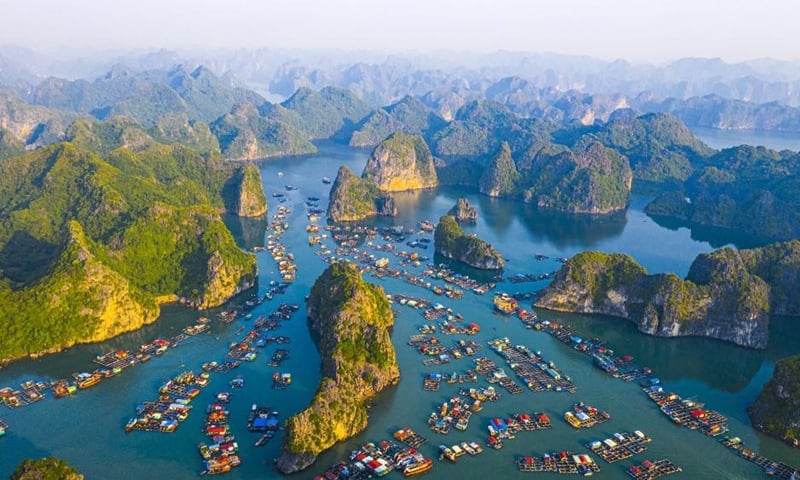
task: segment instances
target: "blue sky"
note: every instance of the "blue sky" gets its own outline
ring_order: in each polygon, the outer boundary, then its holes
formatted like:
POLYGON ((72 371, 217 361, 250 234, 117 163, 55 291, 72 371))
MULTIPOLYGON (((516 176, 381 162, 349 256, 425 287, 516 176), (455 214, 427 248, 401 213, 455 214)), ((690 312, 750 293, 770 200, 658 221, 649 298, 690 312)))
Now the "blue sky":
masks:
POLYGON ((481 52, 501 50, 549 52, 587 55, 609 59, 658 62, 689 56, 721 57, 729 62, 762 57, 800 60, 800 44, 795 27, 800 9, 800 3, 793 0, 549 0, 457 0, 249 0, 4 0, 0 20, 0 44, 12 44, 42 50, 66 48, 166 48, 253 47, 361 49, 396 52, 415 52, 433 50, 451 50, 481 52))

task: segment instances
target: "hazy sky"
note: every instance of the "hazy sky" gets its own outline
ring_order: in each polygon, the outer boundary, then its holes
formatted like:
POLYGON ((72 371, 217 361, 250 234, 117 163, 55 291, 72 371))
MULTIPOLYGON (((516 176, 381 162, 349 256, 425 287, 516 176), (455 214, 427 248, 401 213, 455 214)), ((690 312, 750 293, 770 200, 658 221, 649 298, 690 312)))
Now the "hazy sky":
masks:
POLYGON ((13 44, 41 50, 62 47, 79 48, 155 47, 176 48, 199 47, 280 47, 384 50, 396 52, 440 49, 482 52, 508 50, 582 54, 610 59, 623 58, 635 61, 662 61, 686 56, 719 57, 732 61, 769 56, 780 59, 800 59, 800 41, 796 32, 800 3, 796 0, 473 0, 162 0, 3 0, 0 19, 0 44, 13 44))

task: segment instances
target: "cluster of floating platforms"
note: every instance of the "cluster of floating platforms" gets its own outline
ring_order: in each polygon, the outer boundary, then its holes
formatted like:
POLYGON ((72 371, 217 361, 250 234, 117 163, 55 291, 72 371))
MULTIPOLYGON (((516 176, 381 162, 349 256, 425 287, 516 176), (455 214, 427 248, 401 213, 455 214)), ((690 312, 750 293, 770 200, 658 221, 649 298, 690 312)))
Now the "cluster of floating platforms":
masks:
POLYGON ((410 428, 406 427, 396 431, 393 435, 395 439, 403 443, 412 448, 418 448, 427 442, 427 439, 410 428))
POLYGON ((600 467, 596 463, 589 455, 579 454, 561 451, 563 452, 546 453, 541 456, 524 456, 517 459, 516 461, 518 469, 522 472, 550 472, 564 474, 579 474, 587 476, 600 471, 600 467))
POLYGON ((683 399, 675 393, 665 392, 660 385, 653 385, 644 389, 650 398, 660 407, 660 411, 678 425, 695 430, 699 430, 709 436, 717 436, 728 432, 727 418, 716 411, 704 409, 704 405, 693 400, 683 399))
POLYGON ((217 401, 208 406, 203 432, 211 439, 210 443, 201 442, 198 447, 201 456, 203 460, 203 469, 199 475, 213 475, 227 473, 242 463, 238 453, 238 444, 231 433, 228 419, 229 413, 225 407, 230 395, 226 392, 221 392, 217 394, 217 401))
POLYGON ((9 387, 0 388, 0 402, 10 408, 17 408, 35 403, 45 398, 44 390, 51 385, 44 382, 25 381, 20 385, 20 389, 16 389, 9 387))
POLYGON ((463 442, 449 446, 443 444, 439 446, 440 460, 447 460, 454 463, 456 462, 458 458, 466 454, 470 456, 475 456, 480 454, 483 452, 483 448, 478 443, 473 441, 474 442, 463 442))
POLYGON ((423 389, 426 391, 438 391, 442 382, 449 384, 455 384, 474 383, 478 381, 477 373, 471 370, 467 370, 467 371, 460 373, 453 371, 454 372, 436 373, 430 373, 425 376, 423 382, 423 389))
POLYGON ((473 412, 470 406, 458 397, 453 397, 447 402, 443 403, 438 412, 432 412, 428 419, 428 423, 430 427, 434 432, 447 435, 452 428, 463 431, 467 429, 471 416, 473 412))
POLYGON ((249 431, 258 432, 276 431, 279 427, 279 418, 278 413, 268 406, 259 406, 254 404, 248 417, 247 427, 249 431))
POLYGON ((352 452, 349 461, 339 461, 314 479, 335 479, 358 480, 384 476, 393 471, 397 471, 408 477, 427 472, 433 468, 433 460, 424 456, 414 448, 400 446, 390 441, 383 440, 376 445, 371 442, 364 445, 359 449, 352 452))
POLYGON ((793 480, 797 478, 800 472, 792 467, 782 462, 773 461, 765 457, 746 447, 739 437, 730 437, 726 436, 719 440, 721 444, 735 453, 742 458, 757 465, 762 468, 765 474, 783 480, 793 480))
POLYGON ((635 480, 654 480, 660 477, 671 474, 681 472, 683 469, 667 459, 659 459, 661 460, 652 461, 646 460, 638 465, 634 465, 626 469, 626 473, 635 480))
POLYGON ((574 404, 570 411, 565 412, 564 417, 567 422, 576 429, 585 428, 591 428, 599 424, 606 422, 611 419, 611 415, 606 412, 580 402, 574 404))
POLYGON ((154 402, 145 402, 137 406, 136 412, 137 416, 130 419, 125 428, 126 433, 135 430, 150 431, 170 433, 175 431, 181 422, 185 420, 192 408, 189 404, 193 398, 199 394, 199 389, 208 384, 209 374, 205 372, 199 375, 189 372, 182 372, 162 386, 159 391, 159 396, 154 402))
POLYGON ((287 253, 285 245, 281 241, 281 234, 289 228, 289 225, 285 218, 292 213, 290 209, 281 205, 273 216, 269 228, 273 233, 267 236, 267 249, 278 266, 283 282, 293 282, 296 275, 296 267, 293 254, 287 253))
POLYGON ((632 433, 616 433, 610 438, 591 442, 586 446, 607 462, 612 463, 629 458, 646 450, 648 445, 652 440, 639 430, 632 433))
POLYGON ((495 287, 495 283, 482 283, 469 277, 469 276, 457 273, 443 265, 427 265, 426 269, 421 275, 434 279, 440 279, 449 284, 455 285, 462 289, 471 291, 477 295, 482 295, 489 291, 495 287))
POLYGON ((522 387, 517 384, 514 380, 509 377, 502 368, 498 367, 494 361, 485 357, 480 357, 475 359, 475 370, 485 376, 486 380, 490 383, 499 385, 511 394, 519 394, 523 392, 522 387))
POLYGON ((533 352, 523 345, 512 346, 508 338, 491 340, 489 343, 497 354, 504 358, 517 376, 532 392, 549 391, 563 391, 574 393, 577 389, 569 376, 560 371, 553 362, 547 362, 540 352, 533 352))

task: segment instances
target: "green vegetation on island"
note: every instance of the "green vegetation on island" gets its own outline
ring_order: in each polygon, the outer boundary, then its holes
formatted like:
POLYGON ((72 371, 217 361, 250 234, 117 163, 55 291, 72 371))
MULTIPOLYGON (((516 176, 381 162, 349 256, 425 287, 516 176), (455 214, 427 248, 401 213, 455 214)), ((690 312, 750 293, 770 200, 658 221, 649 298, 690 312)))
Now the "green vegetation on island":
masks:
POLYGON ((225 157, 240 160, 252 160, 281 155, 296 155, 314 153, 318 150, 310 141, 307 134, 286 123, 262 116, 256 107, 250 104, 239 104, 231 112, 220 117, 211 123, 210 128, 219 141, 220 149, 225 157))
POLYGON ((387 107, 375 110, 363 119, 351 136, 349 144, 356 147, 366 147, 376 145, 393 133, 398 132, 409 134, 419 134, 424 136, 437 130, 444 126, 447 122, 417 98, 406 95, 403 99, 387 107))
POLYGON ((441 217, 434 233, 435 252, 439 255, 465 264, 474 268, 486 270, 498 270, 504 268, 504 259, 489 243, 474 236, 468 235, 462 230, 453 216, 446 215, 441 217))
POLYGON ((27 459, 20 463, 9 478, 9 480, 83 480, 84 476, 63 460, 53 457, 47 457, 39 459, 27 459))
POLYGON ((707 159, 704 167, 697 170, 684 184, 682 190, 666 192, 648 204, 645 211, 650 215, 668 217, 695 224, 726 228, 773 239, 786 240, 800 236, 800 176, 796 175, 800 168, 800 154, 787 151, 779 152, 761 147, 743 146, 723 150, 707 159))
POLYGON ((336 179, 333 183, 329 197, 327 215, 332 221, 340 222, 359 221, 375 215, 393 216, 397 213, 392 197, 379 191, 372 181, 355 176, 346 166, 341 166, 338 171, 336 179))
MULTIPOLYGON (((237 201, 226 196, 230 190, 239 191, 236 166, 177 145, 155 145, 137 152, 118 147, 104 158, 70 143, 61 143, 0 162, 0 214, 7 220, 0 225, 0 315, 7 319, 0 345, 4 360, 56 350, 78 343, 103 340, 156 320, 160 301, 179 300, 201 309, 216 306, 255 283, 255 257, 240 251, 219 215, 237 201)), ((263 195, 258 179, 245 187, 263 195)))
POLYGON ((438 181, 433 158, 429 148, 424 139, 419 135, 407 135, 401 132, 396 132, 378 144, 373 151, 365 165, 362 177, 376 185, 379 190, 386 192, 395 192, 438 187, 438 181))
POLYGON ((795 447, 800 447, 800 356, 794 356, 776 362, 773 374, 753 404, 747 409, 752 425, 757 429, 786 442, 795 447))
POLYGON ((372 108, 349 91, 344 89, 333 87, 326 87, 318 91, 307 88, 300 88, 289 98, 280 105, 284 108, 296 112, 302 120, 302 129, 313 139, 333 137, 347 139, 356 125, 371 112, 372 108))
POLYGON ((355 266, 341 262, 331 264, 314 283, 307 301, 307 311, 310 328, 315 336, 322 360, 322 378, 315 395, 306 409, 292 416, 287 423, 287 434, 277 466, 284 473, 292 473, 311 466, 318 454, 340 441, 356 435, 367 427, 367 402, 387 387, 397 383, 400 374, 389 332, 394 322, 393 312, 382 288, 364 281, 355 266))
POLYGON ((800 316, 800 303, 792 299, 791 293, 800 285, 800 242, 794 241, 739 251, 723 248, 695 258, 685 281, 672 274, 648 275, 644 268, 627 255, 595 252, 582 252, 570 259, 559 271, 550 285, 543 290, 534 306, 558 311, 610 315, 628 319, 637 324, 641 332, 661 336, 703 336, 715 338, 754 348, 767 347, 769 317, 771 313, 800 316))

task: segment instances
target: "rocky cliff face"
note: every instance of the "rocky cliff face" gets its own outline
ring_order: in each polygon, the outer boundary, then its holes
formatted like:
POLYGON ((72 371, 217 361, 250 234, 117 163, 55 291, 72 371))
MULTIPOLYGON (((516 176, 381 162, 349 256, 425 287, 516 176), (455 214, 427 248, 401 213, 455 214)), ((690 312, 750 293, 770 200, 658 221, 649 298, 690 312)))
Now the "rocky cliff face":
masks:
POLYGON ((236 190, 235 209, 234 213, 238 216, 243 217, 258 217, 267 213, 267 203, 263 188, 260 171, 255 165, 247 165, 240 168, 234 176, 234 182, 238 184, 236 190))
POLYGON ((341 166, 331 189, 327 214, 331 220, 339 222, 359 221, 375 215, 390 216, 396 216, 397 210, 394 201, 391 197, 380 192, 371 180, 356 177, 347 167, 341 166))
POLYGON ((446 215, 441 217, 434 234, 435 252, 444 257, 458 261, 474 268, 489 270, 499 270, 504 268, 504 259, 489 243, 475 237, 465 234, 452 215, 446 215))
POLYGON ((768 339, 769 305, 769 287, 765 281, 749 272, 738 253, 730 249, 724 249, 697 257, 685 281, 672 274, 647 275, 645 269, 627 255, 583 252, 570 259, 559 271, 551 284, 543 290, 534 306, 558 311, 610 315, 628 319, 636 323, 640 331, 656 336, 707 336, 754 348, 766 348, 768 339))
POLYGON ((481 193, 494 197, 514 195, 518 193, 519 185, 522 180, 511 155, 511 151, 508 143, 503 142, 500 150, 492 160, 479 181, 479 188, 481 193))
POLYGON ((794 356, 777 362, 772 376, 765 386, 753 405, 749 406, 748 413, 752 423, 755 428, 784 441, 795 447, 800 447, 800 356, 794 356))
POLYGON ((307 311, 310 327, 316 336, 322 362, 322 379, 309 407, 289 419, 286 438, 277 465, 281 473, 294 473, 310 466, 318 454, 342 440, 352 437, 365 429, 367 425, 366 402, 399 380, 399 370, 389 332, 393 324, 393 314, 382 288, 364 281, 353 266, 343 263, 333 263, 315 282, 307 302, 307 311))
POLYGON ((477 211, 474 206, 470 204, 466 198, 460 197, 457 201, 456 205, 448 212, 448 215, 452 216, 460 223, 473 223, 476 221, 478 216, 477 211))
POLYGON ((396 192, 410 190, 433 188, 439 185, 432 155, 424 139, 419 135, 407 135, 398 131, 377 145, 372 153, 364 169, 362 177, 373 182, 379 190, 386 192, 396 192))

